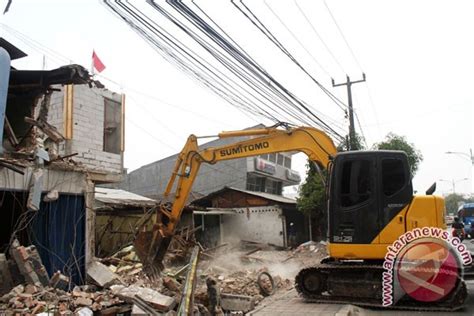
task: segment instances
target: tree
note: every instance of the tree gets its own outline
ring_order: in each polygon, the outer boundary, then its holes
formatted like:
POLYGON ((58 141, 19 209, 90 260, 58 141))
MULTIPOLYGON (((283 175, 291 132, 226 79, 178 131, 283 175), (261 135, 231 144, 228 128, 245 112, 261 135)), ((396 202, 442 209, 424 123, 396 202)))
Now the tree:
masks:
MULTIPOLYGON (((306 215, 311 217, 314 223, 313 228, 315 232, 314 236, 318 235, 323 236, 325 235, 326 225, 326 200, 325 187, 320 175, 315 166, 309 159, 307 165, 307 177, 305 182, 300 187, 299 192, 299 196, 297 199, 297 209, 306 215)), ((326 171, 323 171, 323 175, 325 176, 326 171)))
POLYGON ((407 154, 408 158, 408 162, 410 166, 410 170, 413 177, 418 169, 419 165, 422 161, 423 157, 421 153, 413 144, 408 142, 404 136, 400 136, 393 133, 389 133, 385 138, 385 140, 381 142, 374 145, 374 148, 380 150, 399 150, 403 151, 407 154))
MULTIPOLYGON (((356 132, 355 142, 356 148, 352 150, 362 150, 366 149, 363 138, 357 133, 356 132)), ((346 135, 345 140, 341 142, 337 145, 337 148, 338 152, 344 151, 348 151, 349 149, 349 140, 348 135, 346 135)))
POLYGON ((464 196, 459 194, 453 193, 448 195, 445 198, 445 204, 447 213, 456 215, 459 207, 459 204, 466 203, 473 203, 474 201, 474 196, 464 196))

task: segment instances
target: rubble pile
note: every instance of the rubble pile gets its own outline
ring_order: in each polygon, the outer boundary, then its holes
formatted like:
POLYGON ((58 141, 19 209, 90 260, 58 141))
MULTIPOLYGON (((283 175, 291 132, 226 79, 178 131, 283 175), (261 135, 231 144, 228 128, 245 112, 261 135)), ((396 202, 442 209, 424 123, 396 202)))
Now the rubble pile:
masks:
MULTIPOLYGON (((162 272, 158 279, 150 279, 143 271, 143 266, 136 254, 133 246, 127 246, 112 256, 92 262, 87 268, 87 285, 73 287, 68 277, 58 271, 49 277, 34 246, 24 247, 15 242, 10 251, 11 259, 7 260, 4 254, 0 254, 0 295, 0 314, 12 315, 16 313, 23 314, 53 313, 57 315, 112 315, 131 312, 133 316, 141 314, 173 313, 182 299, 189 264, 171 267, 162 272)), ((256 246, 252 249, 239 250, 234 246, 224 245, 203 251, 197 270, 198 279, 194 293, 195 307, 204 315, 208 315, 209 310, 245 313, 252 310, 267 297, 290 290, 293 286, 294 275, 306 264, 314 264, 326 255, 324 242, 307 242, 292 250, 275 250, 271 247, 256 246)))
POLYGON ((128 246, 115 253, 113 256, 101 259, 101 263, 107 265, 109 270, 114 273, 118 275, 123 283, 128 285, 133 284, 139 284, 147 286, 156 286, 156 284, 152 283, 146 276, 143 271, 143 265, 140 261, 134 250, 134 246, 128 246))
POLYGON ((0 311, 4 311, 6 315, 19 313, 22 314, 34 314, 46 312, 57 313, 61 315, 71 315, 75 312, 79 312, 82 309, 86 308, 92 311, 104 311, 115 306, 124 304, 124 302, 107 290, 99 291, 94 287, 86 286, 80 287, 76 287, 70 292, 50 287, 45 287, 28 284, 26 286, 22 285, 18 285, 9 292, 0 298, 0 311))
MULTIPOLYGON (((116 257, 102 260, 116 263, 116 265, 107 266, 97 260, 88 266, 87 275, 88 285, 71 287, 70 279, 58 271, 49 277, 36 249, 34 246, 24 247, 15 242, 10 250, 11 259, 7 260, 4 254, 0 254, 0 295, 0 315, 5 315, 50 313, 56 315, 93 315, 96 311, 102 315, 112 315, 129 312, 135 310, 137 314, 147 315, 137 305, 149 307, 156 311, 163 312, 171 311, 176 306, 176 299, 150 288, 161 282, 152 282, 143 274, 141 264, 137 262, 132 247, 118 253, 116 257)), ((160 284, 157 289, 163 288, 160 284)))

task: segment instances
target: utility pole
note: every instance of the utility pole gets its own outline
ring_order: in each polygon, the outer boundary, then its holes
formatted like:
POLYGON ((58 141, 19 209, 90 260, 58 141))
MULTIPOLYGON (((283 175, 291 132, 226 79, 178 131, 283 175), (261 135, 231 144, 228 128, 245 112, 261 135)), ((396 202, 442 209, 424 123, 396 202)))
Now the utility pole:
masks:
POLYGON ((343 86, 346 85, 347 87, 348 98, 349 116, 349 145, 350 143, 349 149, 351 150, 355 150, 357 146, 356 139, 354 120, 353 110, 352 97, 351 86, 356 83, 365 82, 366 80, 366 76, 364 72, 363 75, 363 79, 361 80, 355 81, 351 81, 349 76, 347 74, 346 76, 347 80, 345 83, 335 84, 334 80, 335 79, 331 78, 333 87, 343 86))

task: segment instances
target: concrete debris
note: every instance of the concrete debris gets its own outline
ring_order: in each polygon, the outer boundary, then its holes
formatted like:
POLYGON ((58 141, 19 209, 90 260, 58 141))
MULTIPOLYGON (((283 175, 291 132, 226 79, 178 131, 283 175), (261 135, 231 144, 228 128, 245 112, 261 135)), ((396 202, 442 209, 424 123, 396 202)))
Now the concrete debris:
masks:
POLYGON ((50 202, 55 201, 59 198, 59 194, 58 190, 52 190, 48 192, 43 199, 44 202, 50 202))
POLYGON ((110 306, 123 304, 125 303, 108 291, 94 292, 85 292, 86 287, 77 287, 71 292, 66 292, 62 290, 53 288, 28 284, 25 286, 19 285, 14 288, 8 293, 0 297, 0 315, 12 315, 16 313, 27 314, 38 314, 48 311, 54 313, 54 315, 71 315, 80 311, 79 315, 92 315, 92 312, 101 310, 110 306))
MULTIPOLYGON (((93 262, 87 269, 87 279, 92 284, 74 287, 69 278, 60 271, 56 272, 49 278, 34 246, 24 247, 15 242, 10 250, 10 259, 4 254, 0 254, 0 296, 0 315, 28 314, 59 315, 113 315, 126 313, 130 315, 174 315, 185 292, 185 273, 189 274, 191 264, 170 266, 154 279, 149 278, 143 271, 143 264, 139 262, 133 246, 126 247, 110 257, 93 262)), ((196 288, 190 292, 194 303, 190 312, 202 315, 244 314, 253 310, 264 301, 277 293, 281 294, 293 288, 294 275, 305 265, 314 263, 325 256, 324 243, 308 242, 299 246, 293 251, 286 250, 264 249, 261 244, 238 250, 229 245, 212 248, 212 258, 204 256, 197 264, 196 281, 196 288)))
POLYGON ((74 313, 78 316, 93 316, 93 311, 90 309, 86 307, 82 308, 81 308, 74 313))
POLYGON ((96 284, 101 287, 106 288, 110 287, 112 285, 120 283, 120 279, 118 275, 114 273, 106 266, 98 261, 93 261, 89 266, 87 270, 87 276, 96 284))
POLYGON ((157 310, 162 312, 166 312, 174 308, 176 304, 176 300, 174 298, 161 294, 153 289, 132 285, 127 287, 120 285, 114 285, 111 287, 112 293, 127 302, 133 303, 135 298, 139 298, 147 303, 157 310))
POLYGON ((246 313, 254 309, 255 307, 255 301, 253 297, 249 296, 229 294, 224 294, 224 292, 221 296, 221 305, 223 310, 232 312, 233 311, 240 311, 246 313))
POLYGON ((131 311, 131 316, 147 316, 148 314, 137 305, 133 305, 132 312, 131 311))
POLYGON ((27 208, 30 210, 38 211, 40 206, 41 199, 41 195, 43 188, 43 170, 41 169, 36 169, 33 173, 31 179, 29 187, 29 193, 27 201, 27 208))

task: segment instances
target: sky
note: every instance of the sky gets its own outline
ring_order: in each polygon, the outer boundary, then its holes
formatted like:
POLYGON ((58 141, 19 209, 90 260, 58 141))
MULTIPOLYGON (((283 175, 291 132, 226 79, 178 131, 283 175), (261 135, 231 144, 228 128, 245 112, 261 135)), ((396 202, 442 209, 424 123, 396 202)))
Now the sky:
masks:
MULTIPOLYGON (((413 181, 415 190, 422 193, 434 182, 438 183, 437 194, 474 192, 473 167, 469 159, 469 150, 474 148, 474 97, 472 92, 474 67, 474 18, 474 2, 467 0, 394 1, 366 0, 300 0, 250 0, 244 1, 316 79, 345 103, 348 98, 345 87, 331 87, 331 77, 338 83, 345 81, 348 74, 352 80, 361 79, 364 71, 368 81, 352 85, 354 107, 360 122, 355 128, 364 135, 369 149, 391 132, 403 136, 421 152, 424 158, 413 181), (324 43, 319 39, 298 8, 302 10, 324 43), (273 12, 284 22, 284 27, 273 12), (445 154, 449 151, 460 154, 445 154)), ((189 134, 214 135, 223 130, 238 130, 261 123, 272 125, 271 121, 239 110, 211 92, 164 59, 126 24, 97 0, 13 0, 9 12, 0 17, 0 35, 27 53, 28 57, 13 62, 13 66, 22 69, 52 69, 68 63, 78 63, 90 69, 92 49, 96 52, 107 68, 98 77, 109 89, 126 94, 126 138, 125 167, 131 170, 178 152, 184 144, 189 134)), ((269 72, 342 131, 347 128, 348 122, 343 112, 312 82, 267 40, 226 0, 194 0, 256 60, 269 72)), ((148 12, 154 21, 194 47, 192 42, 144 4, 139 6, 148 12)), ((292 167, 305 174, 305 158, 301 155, 295 155, 292 167)), ((5 0, 0 2, 1 9, 7 4, 5 0)))

